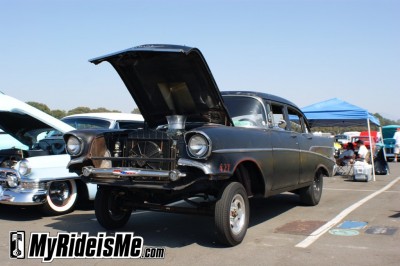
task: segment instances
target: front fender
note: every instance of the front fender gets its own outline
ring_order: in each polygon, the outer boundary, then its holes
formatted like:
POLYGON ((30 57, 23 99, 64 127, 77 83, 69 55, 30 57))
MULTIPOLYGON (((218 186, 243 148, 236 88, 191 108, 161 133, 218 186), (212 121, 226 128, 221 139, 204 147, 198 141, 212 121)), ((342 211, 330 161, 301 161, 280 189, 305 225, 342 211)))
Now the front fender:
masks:
MULTIPOLYGON (((25 176, 21 176, 21 178, 29 180, 42 181, 62 179, 69 178, 76 178, 79 176, 74 173, 70 173, 68 169, 67 170, 67 165, 70 159, 70 156, 66 154, 59 155, 43 156, 32 157, 25 159, 28 163, 31 170, 29 174, 25 176)), ((16 169, 19 169, 20 163, 19 161, 16 166, 16 169)))

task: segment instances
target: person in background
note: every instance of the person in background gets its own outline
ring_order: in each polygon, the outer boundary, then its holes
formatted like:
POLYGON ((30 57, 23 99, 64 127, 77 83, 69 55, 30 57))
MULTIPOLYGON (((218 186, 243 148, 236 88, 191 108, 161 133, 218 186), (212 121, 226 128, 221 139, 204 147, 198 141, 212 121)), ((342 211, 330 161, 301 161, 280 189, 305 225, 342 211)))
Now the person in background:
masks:
POLYGON ((361 140, 358 140, 356 143, 358 147, 358 158, 364 160, 365 160, 368 153, 368 150, 364 144, 365 143, 361 140))
POLYGON ((345 165, 349 163, 350 162, 355 159, 355 156, 353 143, 349 142, 347 145, 346 150, 347 151, 345 151, 339 155, 339 157, 336 162, 339 165, 345 165))
POLYGON ((400 152, 400 126, 398 129, 397 127, 397 131, 394 134, 393 138, 395 139, 395 146, 394 151, 395 157, 394 161, 397 162, 398 156, 400 152))

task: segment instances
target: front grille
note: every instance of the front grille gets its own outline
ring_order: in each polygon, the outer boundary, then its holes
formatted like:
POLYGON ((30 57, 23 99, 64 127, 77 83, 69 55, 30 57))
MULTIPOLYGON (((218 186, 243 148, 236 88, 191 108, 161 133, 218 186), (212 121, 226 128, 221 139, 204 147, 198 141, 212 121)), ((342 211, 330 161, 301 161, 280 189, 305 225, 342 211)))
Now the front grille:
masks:
POLYGON ((45 182, 21 182, 21 187, 25 189, 47 189, 47 186, 45 182))
POLYGON ((107 158, 112 162, 112 167, 130 167, 147 169, 166 170, 170 170, 174 168, 177 154, 174 140, 168 136, 166 132, 164 132, 153 130, 134 130, 127 133, 122 133, 118 132, 108 133, 104 135, 106 145, 111 157, 107 158))
POLYGON ((386 148, 385 151, 386 153, 390 154, 394 153, 394 148, 386 148))
POLYGON ((14 170, 12 170, 8 171, 8 170, 3 168, 3 169, 0 170, 0 186, 4 188, 8 188, 9 186, 7 181, 7 177, 8 175, 16 177, 14 173, 14 170))

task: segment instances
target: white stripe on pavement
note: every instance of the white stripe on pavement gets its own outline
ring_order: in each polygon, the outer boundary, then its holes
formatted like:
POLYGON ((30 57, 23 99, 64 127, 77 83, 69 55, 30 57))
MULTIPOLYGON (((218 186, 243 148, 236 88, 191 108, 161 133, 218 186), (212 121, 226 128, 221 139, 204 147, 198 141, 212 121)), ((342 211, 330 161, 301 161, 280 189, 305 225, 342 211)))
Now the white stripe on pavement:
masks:
POLYGON ((396 182, 400 180, 400 177, 397 177, 397 178, 381 189, 375 192, 355 203, 344 210, 331 220, 316 230, 308 237, 296 245, 295 247, 303 248, 307 248, 309 246, 325 233, 334 226, 347 216, 349 214, 356 209, 366 202, 393 186, 396 182))

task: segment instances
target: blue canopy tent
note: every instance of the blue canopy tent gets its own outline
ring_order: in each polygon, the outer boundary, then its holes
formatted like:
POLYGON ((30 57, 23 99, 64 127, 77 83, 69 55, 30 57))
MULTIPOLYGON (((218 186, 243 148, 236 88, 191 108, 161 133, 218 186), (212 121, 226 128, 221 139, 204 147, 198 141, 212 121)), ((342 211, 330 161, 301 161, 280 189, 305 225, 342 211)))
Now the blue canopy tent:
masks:
MULTIPOLYGON (((305 115, 310 123, 310 127, 330 127, 337 126, 341 127, 354 126, 367 126, 369 134, 369 140, 372 144, 370 130, 371 132, 370 125, 371 123, 379 127, 380 127, 380 123, 378 119, 368 112, 367 110, 351 104, 337 98, 332 99, 321 102, 302 108, 302 110, 305 115)), ((373 157, 372 155, 373 177, 374 182, 375 180, 375 173, 373 157)))
POLYGON ((332 99, 321 102, 302 108, 302 110, 310 123, 311 127, 341 126, 345 127, 348 126, 365 126, 370 123, 374 124, 379 127, 381 122, 366 110, 357 106, 351 104, 337 98, 332 99))

